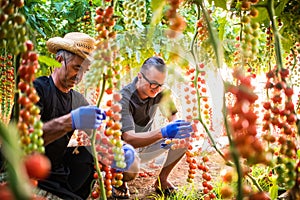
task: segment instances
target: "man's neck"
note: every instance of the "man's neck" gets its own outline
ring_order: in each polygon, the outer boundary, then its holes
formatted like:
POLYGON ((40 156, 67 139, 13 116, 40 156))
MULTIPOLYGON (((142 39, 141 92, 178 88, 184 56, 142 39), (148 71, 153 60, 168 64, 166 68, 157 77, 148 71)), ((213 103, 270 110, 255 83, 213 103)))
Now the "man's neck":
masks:
POLYGON ((66 93, 70 92, 71 89, 69 88, 64 87, 62 83, 60 82, 63 81, 59 79, 57 72, 54 71, 51 76, 52 76, 54 84, 61 92, 66 93))

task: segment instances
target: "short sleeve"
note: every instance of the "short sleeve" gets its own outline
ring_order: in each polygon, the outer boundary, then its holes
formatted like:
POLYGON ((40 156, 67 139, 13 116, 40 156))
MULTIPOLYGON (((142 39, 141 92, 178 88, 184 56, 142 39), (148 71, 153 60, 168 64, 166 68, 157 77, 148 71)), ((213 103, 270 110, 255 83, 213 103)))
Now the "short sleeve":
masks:
POLYGON ((122 107, 121 113, 122 117, 121 119, 122 125, 122 132, 126 132, 131 130, 135 130, 135 125, 132 112, 132 109, 130 105, 130 97, 129 97, 126 95, 122 95, 122 98, 120 102, 122 107))
POLYGON ((40 98, 40 100, 35 104, 39 107, 40 111, 40 115, 42 115, 44 111, 44 104, 43 100, 45 99, 45 91, 43 90, 44 86, 43 88, 44 81, 43 83, 42 78, 38 79, 36 79, 33 83, 35 89, 37 93, 40 98))
POLYGON ((76 109, 77 108, 82 106, 86 106, 89 105, 89 104, 85 97, 80 93, 74 90, 72 92, 72 110, 76 109))

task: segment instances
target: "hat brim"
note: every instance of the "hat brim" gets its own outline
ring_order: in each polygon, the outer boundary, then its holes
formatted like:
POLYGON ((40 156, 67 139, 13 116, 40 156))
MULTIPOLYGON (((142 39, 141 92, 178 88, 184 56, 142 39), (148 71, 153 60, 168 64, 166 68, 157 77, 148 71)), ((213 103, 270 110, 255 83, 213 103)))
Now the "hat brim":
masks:
POLYGON ((88 59, 91 63, 93 59, 91 55, 87 52, 85 52, 76 47, 75 42, 72 40, 64 38, 58 37, 53 37, 55 38, 50 38, 46 43, 49 52, 56 54, 59 50, 66 50, 79 56, 84 59, 88 59))

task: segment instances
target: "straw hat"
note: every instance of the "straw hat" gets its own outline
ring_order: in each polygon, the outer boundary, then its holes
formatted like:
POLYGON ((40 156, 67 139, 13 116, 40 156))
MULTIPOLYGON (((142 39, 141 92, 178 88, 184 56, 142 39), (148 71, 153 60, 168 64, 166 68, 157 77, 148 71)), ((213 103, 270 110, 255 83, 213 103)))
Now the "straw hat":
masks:
POLYGON ((66 50, 75 54, 79 56, 84 59, 89 59, 91 62, 91 54, 95 47, 94 45, 95 41, 93 38, 88 35, 84 33, 78 32, 70 32, 72 33, 68 33, 62 38, 63 37, 58 37, 50 38, 46 43, 49 52, 56 54, 58 50, 66 50))

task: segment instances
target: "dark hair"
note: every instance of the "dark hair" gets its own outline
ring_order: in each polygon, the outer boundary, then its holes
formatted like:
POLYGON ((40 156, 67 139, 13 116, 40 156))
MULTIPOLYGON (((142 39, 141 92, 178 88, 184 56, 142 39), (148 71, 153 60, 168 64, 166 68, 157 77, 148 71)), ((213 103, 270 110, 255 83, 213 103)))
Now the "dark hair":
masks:
POLYGON ((166 66, 166 65, 163 59, 159 57, 155 56, 151 57, 145 60, 141 68, 141 71, 146 71, 152 67, 154 67, 159 71, 165 73, 167 69, 166 66))

